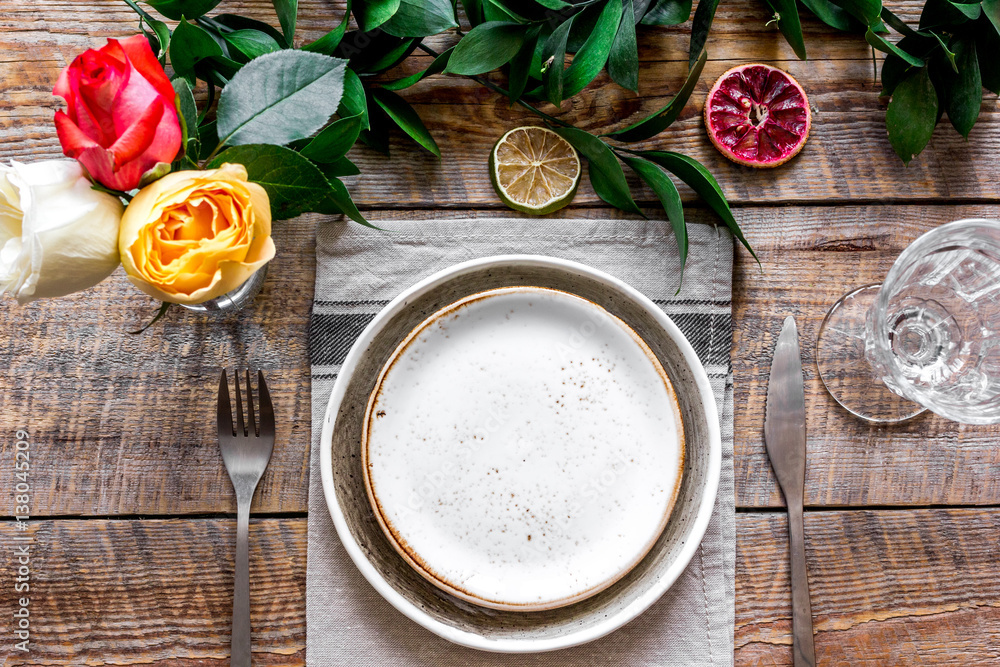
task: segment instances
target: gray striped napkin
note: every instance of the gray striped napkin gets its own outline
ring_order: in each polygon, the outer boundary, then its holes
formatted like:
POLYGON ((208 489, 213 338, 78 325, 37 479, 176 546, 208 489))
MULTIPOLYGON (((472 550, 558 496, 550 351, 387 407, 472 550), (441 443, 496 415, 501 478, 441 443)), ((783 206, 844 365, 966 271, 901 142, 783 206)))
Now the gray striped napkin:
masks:
POLYGON ((307 609, 307 664, 312 667, 347 665, 441 666, 476 665, 506 667, 541 665, 556 667, 575 665, 732 665, 734 634, 735 513, 734 500, 731 349, 731 310, 732 238, 724 229, 700 225, 690 225, 690 249, 681 292, 676 295, 680 264, 670 225, 661 221, 480 218, 430 221, 379 222, 389 233, 341 224, 323 224, 317 232, 317 277, 310 333, 312 372, 312 441, 308 522, 307 609), (723 444, 722 477, 713 517, 699 549, 684 574, 658 602, 637 619, 612 634, 582 646, 540 655, 500 655, 456 646, 430 633, 392 608, 361 575, 339 542, 325 503, 319 472, 319 439, 327 402, 341 364, 357 336, 387 302, 418 280, 454 264, 474 258, 511 253, 549 255, 582 262, 624 280, 655 301, 687 335, 706 369, 721 410, 723 444))

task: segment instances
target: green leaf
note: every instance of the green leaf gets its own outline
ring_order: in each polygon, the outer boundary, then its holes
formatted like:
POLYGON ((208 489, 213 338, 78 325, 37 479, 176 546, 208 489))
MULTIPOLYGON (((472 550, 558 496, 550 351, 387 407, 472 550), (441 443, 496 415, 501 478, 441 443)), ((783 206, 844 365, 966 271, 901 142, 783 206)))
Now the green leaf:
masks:
POLYGON ((241 29, 222 35, 228 45, 244 56, 248 61, 266 53, 270 53, 282 50, 281 46, 270 36, 263 32, 251 29, 241 29))
POLYGON ((880 20, 882 8, 881 0, 837 0, 837 4, 859 20, 865 25, 869 27, 873 27, 877 25, 880 20))
POLYGON ((446 73, 465 75, 477 75, 494 70, 510 61, 518 52, 524 43, 526 31, 526 27, 519 24, 496 22, 483 23, 469 31, 456 46, 446 68, 446 73))
POLYGON ((193 20, 202 16, 216 7, 222 0, 146 0, 147 4, 164 16, 172 20, 179 21, 183 17, 189 20, 193 20))
POLYGON ((213 159, 207 168, 211 169, 220 167, 223 163, 239 163, 246 167, 249 180, 263 186, 269 196, 273 220, 292 218, 311 210, 329 194, 328 181, 324 174, 307 159, 289 148, 265 144, 248 144, 227 149, 213 159))
POLYGON ((162 63, 168 52, 171 33, 167 24, 153 17, 147 12, 140 7, 132 0, 124 0, 140 17, 140 25, 145 24, 154 32, 158 46, 158 50, 157 55, 162 63))
POLYGON ((682 204, 679 192, 670 178, 654 163, 638 157, 625 158, 626 162, 656 194, 663 207, 672 226, 677 241, 681 267, 681 283, 683 280, 683 271, 688 252, 688 239, 682 204))
POLYGON ((543 82, 546 99, 558 108, 564 99, 563 90, 563 82, 565 66, 565 56, 568 36, 572 27, 574 18, 572 17, 556 27, 546 41, 541 54, 543 65, 543 82))
POLYGON ((381 229, 367 221, 357 208, 344 184, 335 177, 330 177, 328 181, 329 190, 324 198, 317 207, 317 212, 328 214, 343 214, 358 223, 374 229, 381 229))
POLYGON ((451 47, 438 55, 427 69, 404 78, 383 85, 384 89, 395 91, 401 90, 409 87, 427 77, 443 72, 445 69, 455 48, 451 47))
POLYGON ((362 119, 361 114, 340 119, 329 125, 299 151, 302 155, 314 162, 321 163, 331 163, 343 158, 358 139, 362 126, 362 119))
POLYGON ((979 65, 983 86, 994 93, 1000 94, 1000 58, 995 57, 1000 51, 1000 28, 995 30, 993 26, 988 24, 984 19, 980 19, 978 23, 977 44, 977 52, 979 60, 979 65))
POLYGON ((887 24, 905 37, 916 39, 925 36, 914 30, 906 23, 887 8, 883 7, 880 14, 881 19, 887 24))
MULTIPOLYGON (((584 10, 574 15, 574 22, 567 43, 567 53, 577 54, 595 30, 602 13, 606 8, 603 2, 599 0, 594 4, 587 5, 584 10)), ((616 27, 609 27, 610 32, 614 33, 616 27)))
POLYGON ((765 0, 774 12, 774 19, 779 30, 793 50, 798 58, 805 60, 807 56, 796 0, 765 0))
POLYGON ((981 4, 982 14, 986 17, 996 30, 997 35, 1000 35, 1000 0, 982 0, 981 4))
POLYGON ((401 0, 363 0, 360 2, 354 3, 352 9, 361 31, 368 32, 382 25, 397 12, 401 4, 401 0))
POLYGON ((483 9, 483 0, 461 0, 461 3, 465 11, 465 13, 471 25, 474 27, 485 21, 483 9))
POLYGON ((295 50, 285 50, 259 57, 243 67, 222 91, 217 109, 218 133, 228 145, 264 143, 282 145, 311 135, 323 126, 337 110, 343 92, 346 61, 323 55, 295 50))
POLYGON ((623 10, 621 0, 606 0, 592 32, 575 56, 571 64, 563 75, 564 97, 571 97, 579 93, 600 73, 608 59, 620 23, 623 10))
POLYGON ((633 0, 624 0, 623 11, 616 35, 611 48, 608 61, 608 72, 613 81, 623 88, 634 91, 638 90, 638 70, 639 66, 634 13, 633 0))
POLYGON ((436 143, 415 111, 404 99, 394 92, 383 89, 375 89, 373 93, 373 97, 378 106, 409 136, 420 145, 440 158, 440 150, 436 143))
POLYGON ((526 88, 531 71, 532 63, 542 27, 541 23, 529 28, 522 47, 510 62, 508 82, 508 95, 512 105, 522 96, 526 88))
POLYGON ((915 68, 909 72, 895 88, 886 113, 886 123, 890 142, 897 155, 906 163, 922 151, 930 140, 938 117, 938 104, 937 93, 932 83, 926 68, 915 68))
POLYGON ((158 322, 163 317, 167 311, 173 304, 170 302, 162 302, 155 317, 151 321, 141 328, 134 331, 129 331, 130 335, 136 335, 141 334, 158 322))
POLYGON ((441 33, 457 26, 454 7, 451 0, 400 0, 398 9, 389 20, 385 21, 381 26, 388 34, 400 37, 424 37, 441 33))
POLYGON ((759 260, 743 234, 733 215, 723 192, 717 181, 707 169, 697 161, 685 155, 673 152, 661 151, 643 151, 639 155, 656 163, 677 176, 697 193, 716 213, 734 235, 759 263, 759 260))
POLYGON ((225 32, 224 28, 228 28, 232 30, 242 30, 247 29, 260 31, 270 36, 283 48, 289 48, 289 44, 281 33, 269 24, 257 20, 234 14, 221 14, 210 18, 204 17, 202 20, 211 24, 219 24, 224 27, 220 32, 225 32))
POLYGON ((815 16, 828 25, 839 30, 846 31, 854 31, 862 26, 847 12, 842 8, 829 0, 800 0, 815 16))
POLYGON ((303 50, 319 53, 326 55, 333 55, 342 41, 348 27, 351 11, 351 0, 347 0, 347 3, 342 20, 336 27, 320 38, 303 46, 303 50))
POLYGON ((969 19, 972 20, 978 19, 982 12, 982 8, 979 2, 968 3, 958 2, 951 2, 951 4, 969 19))
POLYGON ((693 2, 692 0, 659 0, 641 17, 641 23, 645 25, 672 26, 681 24, 690 19, 693 2))
POLYGON ((562 0, 535 0, 536 3, 547 9, 555 11, 560 11, 565 9, 572 8, 571 4, 562 0))
POLYGON ((919 27, 921 31, 933 28, 945 28, 966 23, 970 18, 962 7, 974 7, 977 18, 981 10, 979 5, 957 5, 947 0, 926 0, 919 21, 919 27))
POLYGON ((417 40, 395 37, 379 29, 369 33, 361 33, 357 31, 349 31, 336 49, 335 55, 349 59, 349 68, 360 74, 367 73, 377 73, 391 68, 406 58, 415 48, 417 40))
POLYGON ((924 67, 924 61, 912 55, 905 51, 896 44, 889 42, 869 28, 866 32, 865 37, 866 41, 874 48, 881 51, 894 54, 902 59, 909 64, 915 67, 924 67))
POLYGON ((941 49, 949 63, 953 71, 957 74, 959 73, 958 65, 956 59, 956 54, 952 52, 948 46, 938 33, 932 31, 928 31, 938 43, 941 49))
MULTIPOLYGON (((885 96, 891 95, 895 88, 913 66, 895 54, 889 53, 884 60, 881 74, 882 90, 880 95, 885 96)), ((937 43, 930 37, 917 33, 915 37, 905 37, 898 42, 897 47, 924 60, 930 52, 937 47, 937 43)))
POLYGON ((693 20, 689 49, 689 68, 692 68, 704 49, 711 26, 720 0, 699 0, 693 20))
POLYGON ((347 69, 345 73, 343 94, 337 112, 342 118, 361 114, 363 129, 369 129, 369 120, 367 98, 365 90, 360 78, 353 70, 347 69))
POLYGON ((296 23, 298 0, 272 0, 285 39, 288 44, 292 44, 296 28, 296 23))
POLYGON ((191 87, 183 77, 174 79, 171 83, 177 96, 177 105, 181 121, 182 133, 182 144, 185 148, 185 155, 192 156, 196 160, 198 156, 199 131, 197 122, 198 116, 197 108, 191 87))
POLYGON ((641 141, 657 135, 673 123, 679 116, 690 97, 696 85, 707 59, 707 52, 703 50, 692 68, 689 72, 686 80, 682 87, 664 107, 652 115, 638 122, 623 129, 605 136, 623 142, 630 142, 641 141))
MULTIPOLYGON (((975 40, 969 38, 958 39, 954 45, 959 75, 953 79, 947 89, 947 114, 952 124, 959 133, 967 139, 979 115, 982 103, 982 86, 975 40)), ((1000 57, 1000 53, 993 56, 1000 57)))
POLYGON ((624 211, 643 215, 632 198, 620 162, 608 145, 590 133, 571 127, 561 127, 554 130, 568 142, 587 159, 589 166, 589 176, 595 191, 602 200, 624 211))
POLYGON ((205 160, 217 146, 219 142, 216 130, 216 121, 212 121, 201 124, 199 128, 200 149, 196 159, 200 160, 205 160))
POLYGON ((351 176, 361 174, 360 169, 345 156, 336 161, 331 163, 318 163, 317 166, 328 178, 336 177, 351 176))
POLYGON ((360 139, 365 144, 388 157, 390 153, 389 139, 391 130, 394 124, 390 117, 374 99, 372 93, 368 92, 368 101, 370 129, 361 132, 360 139))
POLYGON ((206 58, 223 55, 222 49, 207 31, 200 27, 181 19, 173 33, 170 45, 170 61, 176 75, 184 77, 192 86, 195 80, 194 67, 200 61, 206 58))

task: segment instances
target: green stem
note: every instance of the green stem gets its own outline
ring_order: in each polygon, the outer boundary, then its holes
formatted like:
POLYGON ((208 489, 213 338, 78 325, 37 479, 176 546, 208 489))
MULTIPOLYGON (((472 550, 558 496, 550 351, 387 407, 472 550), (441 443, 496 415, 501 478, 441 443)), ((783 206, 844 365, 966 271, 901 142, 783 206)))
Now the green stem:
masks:
MULTIPOLYGON (((572 127, 572 125, 564 121, 543 112, 525 101, 521 98, 517 98, 516 103, 526 109, 534 113, 548 122, 565 127, 572 127)), ((477 75, 464 75, 468 78, 493 91, 506 97, 510 97, 509 91, 477 75)), ((437 58, 440 54, 425 45, 422 41, 417 43, 417 47, 433 57, 437 58)))
POLYGON ((126 202, 131 202, 133 196, 126 192, 110 189, 98 183, 94 182, 91 186, 93 190, 112 195, 126 200, 126 202))
POLYGON ((204 120, 210 111, 215 100, 215 85, 211 82, 207 82, 208 88, 208 99, 207 103, 202 111, 198 116, 197 122, 199 126, 203 124, 204 120))
POLYGON ((224 146, 226 141, 221 140, 218 144, 203 162, 206 165, 210 164, 224 146))

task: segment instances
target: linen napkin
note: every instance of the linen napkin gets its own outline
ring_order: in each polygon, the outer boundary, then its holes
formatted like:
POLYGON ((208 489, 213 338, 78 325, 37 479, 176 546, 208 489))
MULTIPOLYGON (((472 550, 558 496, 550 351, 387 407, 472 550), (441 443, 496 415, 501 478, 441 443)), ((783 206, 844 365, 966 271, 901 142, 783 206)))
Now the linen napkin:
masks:
POLYGON ((308 505, 307 590, 307 664, 311 667, 390 665, 399 667, 477 665, 503 667, 593 665, 732 665, 734 645, 735 507, 734 498, 731 348, 732 238, 725 229, 696 224, 689 226, 690 247, 681 292, 676 294, 681 269, 675 240, 668 222, 619 220, 469 218, 457 220, 378 222, 388 233, 346 224, 324 224, 318 228, 316 286, 309 334, 312 369, 312 441, 308 505), (641 616, 607 636, 582 646, 536 655, 494 654, 454 645, 409 620, 387 603, 361 575, 339 541, 325 502, 319 470, 319 440, 328 399, 343 360, 358 335, 385 304, 419 279, 467 259, 510 253, 547 255, 578 261, 611 274, 643 292, 668 314, 692 343, 710 378, 722 423, 722 473, 715 509, 704 539, 688 567, 666 594, 641 616))

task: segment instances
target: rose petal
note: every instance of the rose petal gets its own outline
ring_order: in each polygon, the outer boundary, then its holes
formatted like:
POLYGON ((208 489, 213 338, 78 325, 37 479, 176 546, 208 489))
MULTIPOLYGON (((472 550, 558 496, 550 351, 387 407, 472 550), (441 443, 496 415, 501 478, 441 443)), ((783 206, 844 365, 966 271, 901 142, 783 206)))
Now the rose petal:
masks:
POLYGON ((148 107, 144 111, 140 117, 123 133, 119 137, 110 148, 114 156, 115 168, 119 169, 122 165, 135 159, 145 152, 154 141, 156 129, 164 112, 164 106, 161 100, 156 100, 148 107))

